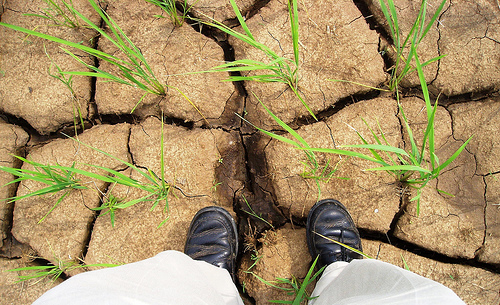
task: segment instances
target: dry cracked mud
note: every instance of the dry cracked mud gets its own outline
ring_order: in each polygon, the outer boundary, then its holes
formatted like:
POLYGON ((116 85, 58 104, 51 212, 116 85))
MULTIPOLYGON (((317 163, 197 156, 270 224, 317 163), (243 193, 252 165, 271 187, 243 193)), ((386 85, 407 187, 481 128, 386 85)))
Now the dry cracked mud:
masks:
MULTIPOLYGON (((190 220, 201 207, 216 205, 226 208, 237 219, 242 247, 238 264, 238 285, 247 304, 265 304, 270 300, 286 300, 291 297, 258 281, 249 271, 267 280, 305 276, 312 261, 305 242, 305 222, 309 209, 318 199, 335 198, 346 204, 362 234, 364 251, 372 257, 403 267, 405 261, 410 270, 452 288, 467 304, 500 304, 500 141, 497 135, 500 128, 500 7, 496 1, 447 1, 438 19, 419 49, 422 60, 446 54, 444 58, 424 68, 433 100, 439 98, 435 121, 436 154, 442 162, 473 135, 465 151, 422 191, 418 216, 414 191, 383 171, 363 171, 375 165, 369 161, 316 152, 317 174, 333 172, 330 178, 314 180, 305 152, 263 134, 241 119, 291 139, 259 103, 256 96, 313 147, 332 148, 361 143, 357 133, 371 140, 371 132, 382 134, 395 147, 410 149, 410 138, 394 95, 357 85, 329 80, 349 80, 384 89, 394 57, 391 37, 378 0, 299 1, 300 45, 299 91, 320 121, 315 121, 287 86, 279 83, 227 82, 228 73, 185 74, 208 70, 222 62, 237 59, 267 60, 262 52, 209 26, 190 21, 176 28, 161 9, 143 0, 120 1, 111 0, 102 5, 142 52, 161 83, 170 86, 164 96, 146 95, 134 112, 130 113, 144 93, 138 89, 82 75, 73 79, 74 94, 54 76, 56 64, 65 72, 85 69, 54 44, 0 26, 0 166, 34 169, 12 155, 51 165, 72 166, 104 175, 100 165, 142 182, 145 178, 124 163, 81 144, 88 144, 161 178, 160 152, 164 150, 164 180, 173 187, 167 201, 153 208, 150 201, 115 211, 113 226, 108 212, 92 210, 110 196, 129 201, 148 194, 138 189, 78 176, 86 189, 71 190, 43 221, 39 223, 64 192, 12 201, 7 199, 41 189, 42 183, 29 180, 0 187, 0 271, 23 267, 73 262, 90 264, 135 262, 169 249, 182 251, 190 220), (74 122, 79 109, 85 126, 74 122), (163 119, 164 146, 160 146, 163 119), (64 135, 77 136, 80 143, 64 135), (250 207, 259 217, 250 216, 250 207), (197 109, 179 93, 184 93, 197 109)), ((287 0, 242 0, 238 4, 254 37, 282 57, 293 58, 287 0)), ((0 21, 37 30, 121 56, 114 45, 88 28, 50 27, 51 21, 27 15, 43 12, 47 5, 44 1, 0 0, 0 21)), ((29 304, 50 288, 74 274, 98 267, 69 270, 55 282, 48 281, 16 283, 18 272, 0 272, 0 304, 29 304)), ((416 75, 411 75, 402 82, 401 104, 416 139, 421 140, 426 127, 427 115, 416 75)), ((221 0, 192 1, 192 16, 204 20, 215 18, 241 32, 229 1, 221 0)), ((420 1, 396 0, 402 33, 408 32, 420 6, 420 1)), ((75 7, 98 24, 102 24, 86 0, 73 0, 75 7)), ((85 62, 113 72, 111 64, 76 53, 85 62)), ((1 170, 0 181, 2 186, 16 179, 1 170)), ((430 18, 439 2, 431 0, 427 9, 430 18)))

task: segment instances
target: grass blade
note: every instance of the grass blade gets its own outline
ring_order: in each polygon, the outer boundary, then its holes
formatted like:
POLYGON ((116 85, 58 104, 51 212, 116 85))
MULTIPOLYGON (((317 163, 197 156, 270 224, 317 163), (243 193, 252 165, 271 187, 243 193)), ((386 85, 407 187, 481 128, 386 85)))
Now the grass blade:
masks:
POLYGON ((62 201, 69 193, 69 190, 62 195, 52 207, 38 222, 38 224, 42 223, 45 219, 62 201))
POLYGON ((342 145, 338 147, 347 148, 358 148, 373 149, 381 151, 391 152, 409 157, 409 154, 404 150, 400 148, 395 147, 386 145, 374 144, 360 144, 356 145, 342 145))
POLYGON ((460 154, 462 152, 473 137, 472 135, 465 143, 461 145, 459 149, 449 158, 442 164, 435 169, 433 170, 432 174, 434 175, 438 175, 442 169, 443 170, 446 167, 457 158, 460 154))
POLYGON ((386 166, 388 166, 388 164, 382 160, 379 160, 374 158, 357 152, 345 150, 338 149, 322 148, 299 148, 297 149, 305 150, 313 152, 320 152, 329 153, 348 156, 351 157, 355 157, 366 160, 370 161, 386 166))
POLYGON ((356 249, 345 244, 328 237, 316 232, 314 232, 315 234, 339 245, 349 250, 369 259, 373 259, 372 257, 356 249))
POLYGON ((435 21, 436 21, 444 7, 445 3, 446 5, 447 0, 442 0, 440 4, 435 13, 426 27, 421 34, 418 43, 420 43, 422 39, 426 36, 428 32, 433 25, 435 21))
POLYGON ((304 105, 307 110, 316 121, 318 121, 318 120, 314 113, 310 108, 306 102, 304 100, 297 90, 294 86, 290 85, 290 87, 295 94, 299 99, 303 105, 304 105))
MULTIPOLYGON (((406 117, 401 104, 399 103, 398 102, 398 106, 403 118, 404 124, 405 122, 405 127, 409 137, 411 145, 411 154, 417 161, 416 165, 417 164, 421 164, 423 156, 423 150, 422 153, 419 153, 419 150, 414 139, 413 133, 411 128, 406 117)), ((422 144, 424 148, 425 144, 425 139, 422 144)))
POLYGON ((294 54, 295 63, 297 70, 299 66, 299 32, 298 9, 298 5, 297 0, 289 0, 288 3, 288 7, 291 26, 292 37, 294 54))
POLYGON ((306 276, 303 281, 302 285, 300 287, 299 291, 298 291, 294 300, 292 304, 295 305, 300 305, 303 299, 305 299, 304 294, 305 296, 307 285, 309 282, 317 262, 319 258, 319 254, 314 261, 306 276))
POLYGON ((413 165, 393 165, 391 166, 386 166, 375 168, 365 169, 365 171, 382 171, 380 170, 389 171, 395 171, 393 170, 402 171, 413 171, 425 173, 431 173, 431 171, 422 167, 413 165))
POLYGON ((230 0, 231 5, 234 11, 241 26, 245 32, 248 37, 252 40, 255 40, 249 29, 246 24, 245 20, 241 14, 241 13, 235 1, 236 0, 230 0))

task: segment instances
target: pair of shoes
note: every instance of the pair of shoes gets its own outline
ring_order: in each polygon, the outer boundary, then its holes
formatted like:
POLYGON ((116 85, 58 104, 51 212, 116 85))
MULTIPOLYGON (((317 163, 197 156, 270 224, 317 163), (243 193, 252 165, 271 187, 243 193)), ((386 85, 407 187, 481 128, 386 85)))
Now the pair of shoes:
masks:
POLYGON ((235 271, 236 259, 238 252, 238 235, 235 221, 228 211, 220 207, 213 206, 201 209, 194 217, 192 221, 189 229, 185 246, 184 253, 196 260, 204 261, 221 268, 225 268, 230 274, 234 282, 235 278, 235 271))
MULTIPOLYGON (((312 207, 309 213, 306 226, 307 242, 310 253, 313 258, 319 257, 317 266, 321 268, 337 261, 349 261, 362 258, 362 256, 336 243, 324 238, 325 237, 338 241, 351 247, 362 251, 360 235, 350 215, 344 206, 336 200, 326 199, 318 202, 312 207)), ((189 229, 184 252, 193 259, 207 262, 218 267, 224 268, 230 272, 234 282, 236 259, 238 252, 238 235, 235 222, 231 215, 225 209, 213 206, 201 209, 195 216, 192 221, 189 229)))

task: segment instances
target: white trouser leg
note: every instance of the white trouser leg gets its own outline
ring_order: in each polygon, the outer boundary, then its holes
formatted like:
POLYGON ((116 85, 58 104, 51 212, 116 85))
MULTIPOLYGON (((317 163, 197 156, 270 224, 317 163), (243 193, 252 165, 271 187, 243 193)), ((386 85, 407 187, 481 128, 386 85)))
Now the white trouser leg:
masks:
POLYGON ((242 301, 228 271, 205 262, 194 260, 181 252, 173 251, 165 251, 149 259, 117 267, 87 272, 72 277, 47 292, 32 304, 37 305, 47 304, 54 305, 80 304, 93 305, 110 304, 123 305, 132 304, 136 305, 173 304, 243 305, 242 301))
POLYGON ((316 299, 310 301, 308 305, 373 304, 402 304, 406 305, 421 304, 427 305, 432 304, 465 304, 452 290, 438 283, 401 268, 378 260, 366 259, 362 260, 354 260, 349 263, 343 262, 336 262, 328 266, 318 282, 312 296, 320 296, 316 299))

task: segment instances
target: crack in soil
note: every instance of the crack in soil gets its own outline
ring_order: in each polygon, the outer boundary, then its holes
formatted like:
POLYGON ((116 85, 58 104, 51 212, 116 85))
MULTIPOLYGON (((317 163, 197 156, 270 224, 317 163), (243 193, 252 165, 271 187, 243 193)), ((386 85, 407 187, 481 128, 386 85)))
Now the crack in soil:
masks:
POLYGON ((377 22, 373 17, 374 15, 372 11, 370 10, 368 5, 366 1, 362 0, 353 0, 353 2, 358 9, 360 11, 369 27, 370 30, 375 30, 379 35, 383 37, 391 44, 393 44, 392 38, 390 34, 386 31, 384 27, 378 23, 377 22))
POLYGON ((4 112, 0 112, 0 118, 9 124, 15 125, 21 127, 29 136, 28 144, 26 145, 26 149, 29 150, 29 147, 40 145, 48 142, 54 139, 61 138, 66 138, 56 132, 51 133, 47 135, 42 135, 28 122, 23 118, 4 112))
MULTIPOLYGON (((88 251, 90 247, 90 243, 92 239, 93 231, 98 217, 100 217, 104 210, 97 210, 99 211, 94 211, 94 215, 92 219, 88 224, 87 228, 86 235, 83 239, 83 247, 81 256, 83 260, 84 259, 86 258, 88 251)), ((104 198, 108 191, 111 184, 110 182, 104 184, 103 191, 99 191, 100 195, 99 196, 99 202, 102 203, 104 202, 104 198)), ((117 170, 118 172, 126 170, 124 169, 122 170, 117 170)), ((89 210, 93 210, 92 209, 86 206, 89 210)))
POLYGON ((497 97, 500 91, 496 90, 493 86, 480 91, 475 91, 461 94, 453 96, 446 96, 438 101, 439 105, 446 108, 451 105, 472 102, 481 101, 497 97))
POLYGON ((478 259, 481 249, 485 246, 487 234, 487 205, 488 207, 487 195, 488 185, 486 181, 486 176, 483 176, 483 182, 485 186, 484 189, 484 211, 483 209, 484 217, 484 232, 482 244, 475 252, 475 259, 478 259))
MULTIPOLYGON (((90 98, 88 102, 87 113, 87 119, 94 123, 101 124, 103 121, 96 102, 97 84, 97 77, 93 76, 90 78, 91 84, 90 98)), ((91 47, 97 50, 99 46, 99 41, 101 36, 98 32, 97 35, 92 39, 92 43, 91 47)), ((98 27, 103 30, 106 23, 103 18, 100 18, 98 27)), ((93 63, 94 67, 99 68, 100 62, 97 57, 93 57, 93 63)), ((109 5, 107 3, 99 3, 105 13, 109 5)))
POLYGON ((329 108, 319 112, 315 114, 319 121, 314 120, 311 115, 304 116, 301 118, 297 118, 289 124, 297 127, 293 129, 296 129, 306 125, 310 125, 322 121, 326 121, 330 117, 334 115, 350 105, 367 100, 371 100, 381 95, 379 90, 373 90, 363 93, 350 95, 339 100, 329 108))
MULTIPOLYGON (((7 210, 5 214, 6 219, 0 219, 7 224, 5 228, 7 233, 6 237, 3 241, 2 249, 0 249, 0 254, 3 249, 6 241, 11 235, 13 239, 12 232, 13 223, 14 215, 14 210, 16 202, 10 202, 12 203, 6 202, 4 206, 7 206, 7 210)), ((16 182, 12 188, 11 192, 7 194, 8 198, 12 197, 16 194, 20 184, 20 182, 16 182)), ((14 168, 20 169, 23 164, 20 159, 14 158, 12 166, 14 168)), ((24 154, 17 154, 23 157, 26 157, 25 149, 23 149, 24 154)), ((16 136, 16 142, 17 140, 17 134, 16 136)), ((5 160, 1 162, 6 162, 5 160)))
POLYGON ((389 233, 384 234, 376 231, 372 231, 360 228, 359 229, 361 237, 373 241, 377 241, 382 243, 391 245, 399 249, 404 250, 419 256, 448 264, 453 264, 469 266, 495 273, 500 273, 500 266, 498 265, 480 262, 475 259, 471 259, 451 257, 435 251, 424 248, 418 245, 398 238, 389 233))
POLYGON ((498 40, 488 36, 489 26, 489 24, 488 24, 484 34, 482 37, 472 37, 469 41, 467 44, 471 42, 470 41, 475 40, 480 40, 487 39, 493 41, 495 43, 500 44, 500 40, 499 42, 498 40))
MULTIPOLYGON (((442 18, 447 11, 451 8, 452 4, 452 0, 450 0, 449 5, 443 10, 439 16, 436 21, 436 29, 438 33, 438 38, 436 42, 438 57, 442 55, 441 52, 441 46, 440 44, 442 36, 441 30, 441 26, 445 27, 443 26, 441 22, 442 18)), ((441 59, 440 58, 437 62, 437 67, 435 77, 427 84, 432 85, 434 81, 436 81, 439 75, 441 63, 441 59)))
POLYGON ((491 171, 490 173, 482 175, 483 177, 497 175, 495 174, 500 174, 500 171, 491 171))
MULTIPOLYGON (((402 216, 405 214, 407 205, 410 202, 408 193, 404 191, 400 193, 400 198, 399 209, 394 216, 389 226, 390 230, 386 233, 393 236, 396 229, 398 223, 402 216)), ((401 116, 400 115, 400 109, 396 106, 395 116, 399 123, 401 139, 404 148, 406 148, 406 144, 405 137, 404 128, 401 116)), ((398 182, 400 188, 404 190, 404 183, 398 182)))
POLYGON ((259 13, 260 9, 261 9, 271 2, 271 0, 259 0, 255 2, 254 5, 250 7, 247 11, 243 11, 241 16, 245 16, 246 20, 248 20, 259 13))

